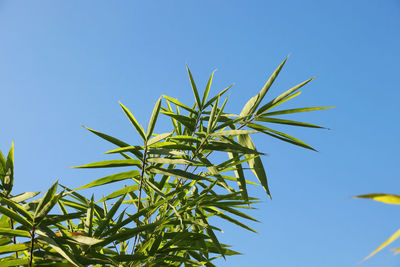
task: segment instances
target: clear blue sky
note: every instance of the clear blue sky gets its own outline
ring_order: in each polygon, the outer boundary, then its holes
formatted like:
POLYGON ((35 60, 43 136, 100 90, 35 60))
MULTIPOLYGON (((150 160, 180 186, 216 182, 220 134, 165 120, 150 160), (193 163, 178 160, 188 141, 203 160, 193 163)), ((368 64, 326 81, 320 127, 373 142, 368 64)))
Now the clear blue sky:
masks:
MULTIPOLYGON (((295 102, 294 106, 336 105, 337 109, 301 115, 302 120, 327 126, 333 130, 289 129, 291 133, 315 146, 320 152, 316 153, 265 138, 256 139, 260 149, 270 155, 264 159, 274 200, 267 200, 260 191, 254 192, 265 200, 254 215, 263 223, 252 225, 260 232, 259 236, 228 225, 221 239, 245 254, 219 262, 219 266, 325 267, 354 266, 400 226, 400 208, 369 201, 348 198, 354 195, 376 192, 400 193, 399 135, 400 97, 400 0, 309 1, 95 1, 0 1, 0 149, 6 151, 14 139, 16 150, 16 192, 47 189, 56 179, 72 188, 83 184, 105 173, 72 169, 68 167, 108 158, 102 153, 111 147, 83 129, 81 124, 112 134, 133 143, 138 139, 118 106, 119 100, 128 106, 142 124, 148 121, 154 102, 162 93, 187 101, 193 101, 185 69, 188 63, 202 88, 210 72, 217 68, 213 93, 234 82, 229 109, 238 113, 248 98, 257 93, 275 67, 290 53, 290 59, 270 94, 276 95, 293 85, 313 76, 318 76, 295 102)), ((400 256, 396 257, 387 249, 359 266, 400 266, 400 256)))

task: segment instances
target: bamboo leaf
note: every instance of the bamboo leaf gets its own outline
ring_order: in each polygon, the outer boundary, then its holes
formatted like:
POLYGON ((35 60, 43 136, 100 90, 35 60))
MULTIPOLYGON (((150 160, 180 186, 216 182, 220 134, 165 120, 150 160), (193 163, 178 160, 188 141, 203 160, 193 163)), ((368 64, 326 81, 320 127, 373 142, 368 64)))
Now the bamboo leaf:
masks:
MULTIPOLYGON (((18 244, 6 245, 0 246, 0 254, 16 252, 29 249, 30 245, 29 243, 20 243, 22 244, 18 244)), ((0 263, 1 265, 1 261, 0 263)))
POLYGON ((148 170, 153 173, 156 174, 160 174, 169 176, 173 177, 189 179, 194 180, 210 180, 209 178, 202 176, 193 174, 189 172, 184 171, 179 169, 167 169, 151 166, 148 170))
POLYGON ((27 192, 20 194, 9 199, 12 201, 18 203, 22 202, 26 200, 34 197, 38 195, 39 194, 41 193, 39 192, 27 192))
POLYGON ((112 183, 119 181, 136 177, 140 176, 140 172, 136 170, 132 170, 134 171, 121 172, 121 173, 114 174, 101 178, 98 179, 90 183, 75 189, 76 190, 89 188, 97 186, 100 186, 105 184, 112 183))
MULTIPOLYGON (((241 164, 240 163, 234 166, 236 167, 234 171, 234 172, 237 178, 237 182, 241 191, 242 196, 245 201, 248 201, 248 195, 247 191, 246 182, 244 175, 244 172, 241 164)), ((237 158, 239 154, 235 153, 228 153, 229 158, 237 158)))
POLYGON ((169 133, 166 133, 160 134, 154 137, 147 142, 147 146, 150 146, 162 140, 167 138, 173 134, 173 132, 169 133))
POLYGON ((244 130, 225 130, 227 131, 222 131, 209 134, 212 136, 217 136, 215 137, 222 136, 234 136, 238 135, 247 134, 257 133, 260 131, 244 130))
POLYGON ((95 237, 100 237, 106 227, 119 208, 126 196, 126 194, 124 194, 112 207, 105 217, 99 224, 93 235, 95 237))
POLYGON ((202 101, 202 106, 204 106, 208 96, 212 82, 215 71, 215 69, 211 74, 211 75, 206 86, 203 96, 202 101))
POLYGON ((126 147, 130 145, 118 139, 103 133, 96 131, 85 126, 82 126, 85 128, 96 135, 107 141, 116 145, 120 147, 126 147))
MULTIPOLYGON (((314 79, 315 77, 312 78, 307 80, 295 86, 283 93, 266 104, 259 109, 256 113, 256 115, 262 114, 264 112, 288 100, 287 98, 292 94, 314 79)), ((298 92, 297 95, 301 93, 299 92, 298 92)))
POLYGON ((161 103, 161 96, 156 103, 153 110, 149 124, 147 130, 146 139, 147 141, 150 137, 151 138, 156 122, 159 114, 161 103))
POLYGON ((288 58, 286 58, 278 67, 270 77, 264 86, 259 93, 248 101, 245 105, 240 114, 240 116, 245 116, 253 114, 254 112, 257 108, 266 94, 278 75, 281 70, 286 62, 288 58))
POLYGON ((195 98, 196 103, 200 110, 202 110, 202 107, 198 91, 195 83, 189 68, 186 64, 186 66, 189 77, 191 85, 195 98))
POLYGON ((296 138, 285 133, 280 132, 261 125, 253 123, 248 123, 247 126, 254 129, 262 132, 278 139, 299 146, 315 151, 317 151, 312 147, 304 142, 296 138))
POLYGON ((209 100, 203 107, 203 109, 204 109, 213 103, 214 103, 215 100, 220 97, 232 87, 233 85, 230 86, 224 89, 219 93, 209 100))
POLYGON ((30 222, 26 219, 18 214, 14 211, 3 206, 0 206, 0 213, 3 214, 19 223, 25 226, 26 226, 29 230, 32 226, 31 222, 30 222))
POLYGON ((96 203, 102 202, 107 200, 115 198, 126 194, 130 192, 135 191, 139 189, 139 185, 131 185, 133 186, 128 186, 118 190, 112 193, 98 201, 96 203))
POLYGON ((333 107, 308 107, 304 108, 300 108, 281 110, 262 114, 262 116, 271 116, 289 114, 303 112, 305 112, 321 110, 335 108, 333 107))
POLYGON ((80 267, 81 265, 79 263, 71 253, 54 239, 50 234, 49 232, 44 229, 37 229, 36 232, 39 236, 39 238, 45 242, 55 250, 63 257, 75 266, 76 266, 80 267))
POLYGON ((198 113, 195 110, 185 105, 178 100, 174 98, 164 95, 163 96, 164 98, 169 101, 173 103, 178 106, 179 106, 188 111, 195 114, 198 113))
POLYGON ((281 119, 265 117, 258 117, 257 119, 256 117, 256 121, 260 121, 272 123, 283 124, 288 125, 305 127, 316 128, 327 129, 325 128, 317 125, 301 122, 296 121, 281 119))
POLYGON ((26 237, 30 238, 30 236, 31 236, 29 231, 22 230, 18 230, 7 228, 2 227, 1 229, 0 227, 0 235, 5 236, 15 236, 26 237))
POLYGON ((120 167, 135 166, 141 168, 141 161, 136 159, 121 159, 117 160, 113 160, 101 161, 88 164, 74 167, 71 168, 103 168, 116 167, 120 167))
MULTIPOLYGON (((260 182, 266 192, 271 199, 271 196, 268 185, 267 177, 261 160, 259 156, 249 160, 248 164, 254 174, 260 182)), ((238 135, 238 140, 240 144, 249 148, 255 150, 255 147, 249 135, 238 135)), ((250 156, 246 154, 245 157, 246 157, 250 156)))
POLYGON ((147 140, 143 129, 137 121, 131 112, 121 103, 120 104, 124 112, 132 124, 144 141, 146 141, 147 140))
POLYGON ((370 254, 362 260, 364 261, 368 259, 381 250, 393 242, 400 237, 400 229, 399 229, 377 248, 370 254))
POLYGON ((369 199, 380 202, 388 204, 400 205, 400 195, 386 194, 380 193, 376 193, 374 194, 368 194, 364 195, 354 196, 354 198, 362 198, 369 199))

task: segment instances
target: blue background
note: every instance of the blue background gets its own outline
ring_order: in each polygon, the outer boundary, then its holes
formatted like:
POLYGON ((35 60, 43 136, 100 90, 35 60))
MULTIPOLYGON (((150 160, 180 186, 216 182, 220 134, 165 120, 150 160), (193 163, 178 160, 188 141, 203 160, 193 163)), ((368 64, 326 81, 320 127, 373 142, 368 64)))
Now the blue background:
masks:
MULTIPOLYGON (((270 92, 270 98, 308 78, 319 75, 290 106, 337 106, 334 110, 303 114, 295 118, 329 127, 333 130, 296 129, 288 128, 288 132, 306 141, 318 149, 318 154, 261 136, 256 139, 259 149, 269 154, 263 159, 268 172, 273 198, 270 202, 258 188, 253 193, 265 200, 254 214, 262 223, 251 224, 260 234, 256 235, 227 224, 221 239, 245 255, 218 261, 218 266, 288 266, 325 267, 354 266, 399 228, 400 208, 366 200, 350 199, 355 195, 377 192, 399 193, 399 129, 400 2, 396 0, 371 1, 186 1, 0 1, 0 149, 6 153, 13 139, 16 149, 16 192, 45 190, 57 179, 63 184, 75 188, 103 175, 107 171, 77 170, 68 167, 109 158, 101 153, 113 147, 81 128, 80 123, 134 143, 140 141, 119 108, 118 101, 122 101, 145 126, 154 104, 162 93, 189 103, 193 101, 184 64, 189 64, 200 89, 204 87, 211 71, 217 68, 212 94, 233 83, 228 111, 239 112, 247 100, 259 91, 269 75, 289 53, 290 59, 270 92)), ((386 249, 359 266, 400 266, 400 257, 386 249)), ((163 132, 163 121, 155 131, 163 132)), ((95 190, 98 197, 106 191, 95 190)))

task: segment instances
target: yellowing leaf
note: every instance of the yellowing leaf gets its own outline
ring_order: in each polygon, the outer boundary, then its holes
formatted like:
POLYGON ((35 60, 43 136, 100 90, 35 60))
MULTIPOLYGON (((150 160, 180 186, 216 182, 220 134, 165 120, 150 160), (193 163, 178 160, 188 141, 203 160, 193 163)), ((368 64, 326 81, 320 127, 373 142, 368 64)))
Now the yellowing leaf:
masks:
POLYGON ((371 199, 375 201, 382 202, 388 204, 400 205, 400 195, 396 195, 379 193, 374 193, 376 194, 369 194, 356 196, 353 198, 362 198, 371 199))

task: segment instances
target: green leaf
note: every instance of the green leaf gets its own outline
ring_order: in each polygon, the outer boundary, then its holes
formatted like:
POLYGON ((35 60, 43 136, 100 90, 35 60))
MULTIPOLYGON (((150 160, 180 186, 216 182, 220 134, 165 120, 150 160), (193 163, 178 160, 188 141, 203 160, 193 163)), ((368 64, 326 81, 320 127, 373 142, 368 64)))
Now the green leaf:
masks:
MULTIPOLYGON (((256 115, 262 114, 264 112, 288 100, 287 98, 291 97, 289 96, 295 92, 314 79, 315 77, 312 78, 307 80, 295 86, 283 93, 266 104, 259 109, 256 113, 256 115)), ((301 93, 299 92, 298 92, 297 95, 301 93)))
POLYGON ((210 113, 208 124, 207 133, 208 135, 211 131, 212 133, 213 124, 215 124, 214 121, 215 116, 218 108, 219 98, 220 97, 218 97, 212 109, 211 114, 210 113))
POLYGON ((121 103, 120 104, 124 112, 130 121, 137 131, 144 141, 146 141, 147 140, 143 129, 140 125, 136 120, 132 113, 121 103))
MULTIPOLYGON (((237 178, 237 182, 241 191, 242 196, 245 201, 248 201, 248 195, 247 191, 246 182, 244 175, 244 172, 241 164, 240 163, 234 166, 236 167, 234 171, 234 172, 237 178)), ((236 153, 228 153, 229 159, 238 158, 238 154, 236 153)))
POLYGON ((0 196, 0 201, 2 205, 7 206, 13 210, 17 212, 23 216, 29 221, 32 222, 33 220, 33 218, 29 211, 25 210, 22 206, 17 203, 5 198, 1 197, 0 196))
POLYGON ((103 133, 96 131, 85 126, 82 126, 91 132, 95 134, 105 140, 116 145, 122 147, 126 147, 130 145, 118 139, 103 133))
POLYGON ((154 137, 147 142, 147 146, 150 146, 166 138, 167 138, 173 134, 173 132, 169 133, 166 133, 160 134, 154 137))
POLYGON ((24 265, 22 266, 28 265, 30 260, 27 258, 23 259, 19 259, 9 258, 9 260, 1 261, 1 266, 4 267, 15 266, 19 266, 24 265))
POLYGON ((275 80, 281 70, 286 62, 288 58, 286 58, 278 67, 270 77, 264 86, 259 93, 248 101, 245 105, 240 114, 240 116, 245 116, 253 114, 254 112, 258 107, 264 97, 275 80))
MULTIPOLYGON (((23 243, 19 244, 7 245, 0 246, 0 254, 16 252, 29 249, 30 245, 29 243, 23 243)), ((1 265, 1 261, 0 263, 1 265)))
POLYGON ((213 103, 216 99, 220 97, 232 87, 233 85, 230 86, 224 89, 219 93, 209 100, 203 107, 203 109, 204 109, 213 103))
POLYGON ((209 178, 202 176, 193 174, 189 172, 184 171, 179 169, 167 169, 151 166, 148 170, 151 172, 155 174, 160 174, 169 176, 174 177, 181 178, 185 178, 193 180, 210 180, 209 178))
POLYGON ((33 226, 32 225, 31 222, 30 222, 26 219, 18 214, 14 211, 3 206, 0 206, 0 213, 3 214, 17 222, 23 225, 29 229, 33 226))
POLYGON ((102 202, 107 200, 115 198, 133 191, 135 191, 139 189, 139 185, 131 185, 133 186, 128 186, 118 190, 112 193, 98 201, 96 203, 102 202))
POLYGON ((217 136, 215 137, 222 136, 234 136, 238 135, 247 134, 257 133, 260 131, 244 130, 225 130, 227 131, 222 131, 209 134, 212 136, 217 136))
MULTIPOLYGON (((260 182, 266 192, 271 199, 271 196, 268 185, 267 177, 261 160, 259 156, 249 160, 248 164, 254 174, 260 182)), ((238 135, 238 140, 240 144, 249 148, 255 150, 255 147, 249 135, 238 135)), ((250 156, 246 154, 245 157, 246 157, 250 156)))
POLYGON ((39 238, 45 242, 51 247, 55 250, 63 257, 75 266, 76 266, 80 267, 81 265, 79 263, 72 254, 71 252, 70 252, 55 240, 54 235, 54 234, 47 230, 43 229, 37 229, 36 232, 39 236, 39 238))
POLYGON ((153 158, 148 158, 147 161, 151 163, 162 164, 181 164, 185 165, 189 164, 194 165, 198 165, 202 163, 200 162, 179 158, 171 158, 155 157, 151 157, 153 158))
POLYGON ((212 82, 215 71, 215 69, 211 74, 211 75, 206 86, 203 96, 202 101, 202 106, 204 106, 208 96, 212 82))
POLYGON ((47 215, 53 207, 62 196, 62 193, 55 195, 57 188, 58 182, 55 182, 45 194, 44 196, 40 201, 35 211, 34 217, 36 222, 40 222, 43 218, 43 217, 47 215))
POLYGON ((110 221, 117 211, 122 203, 126 196, 126 194, 124 194, 112 207, 107 214, 104 219, 100 221, 98 226, 94 233, 93 237, 100 237, 104 230, 108 225, 110 221))
POLYGON ((98 179, 90 183, 75 189, 76 190, 89 188, 115 182, 140 176, 140 172, 138 170, 135 170, 131 171, 123 172, 115 174, 114 174, 101 178, 98 179))
POLYGON ((159 113, 161 104, 161 96, 156 103, 153 110, 150 121, 149 122, 147 130, 146 140, 148 140, 150 138, 151 138, 159 113))
POLYGON ((388 204, 400 205, 400 195, 386 194, 380 193, 376 193, 374 194, 368 194, 356 196, 353 198, 361 198, 370 199, 375 201, 382 202, 388 204))
POLYGON ((198 91, 195 83, 189 68, 186 64, 186 66, 189 77, 192 89, 195 97, 196 103, 200 110, 202 110, 202 107, 198 91))
POLYGON ((29 231, 22 230, 18 230, 7 228, 2 228, 4 227, 0 228, 0 235, 7 236, 15 236, 26 237, 30 238, 31 236, 29 231))
POLYGON ((271 116, 289 114, 302 112, 306 112, 320 110, 335 108, 333 107, 307 107, 305 108, 300 108, 281 110, 262 114, 262 116, 271 116))
POLYGON ((41 193, 39 192, 27 192, 20 194, 9 199, 12 201, 18 203, 22 202, 26 200, 34 197, 38 195, 39 194, 41 193))
POLYGON ((301 122, 289 120, 279 119, 275 118, 263 117, 259 117, 255 120, 258 121, 260 121, 272 123, 283 124, 288 125, 305 127, 316 128, 327 129, 325 128, 317 125, 301 122))
POLYGON ((88 236, 92 236, 93 224, 94 206, 94 197, 92 194, 91 200, 89 204, 89 207, 87 211, 84 226, 84 231, 88 236))
POLYGON ((179 106, 188 111, 192 113, 197 114, 197 112, 193 109, 185 105, 178 100, 168 96, 164 95, 163 96, 164 98, 169 101, 173 103, 178 106, 179 106))
POLYGON ((262 132, 280 140, 302 147, 315 151, 317 151, 312 147, 304 142, 296 138, 285 133, 280 132, 261 125, 253 123, 248 123, 247 126, 254 129, 262 132))
MULTIPOLYGON (((202 147, 206 150, 215 151, 220 151, 237 153, 252 154, 263 154, 261 153, 248 147, 242 145, 229 143, 214 141, 210 142, 202 147)), ((238 135, 241 136, 247 136, 245 135, 238 135)))
POLYGON ((364 261, 368 259, 381 250, 385 247, 392 243, 393 242, 400 237, 400 229, 399 229, 377 248, 370 254, 362 260, 364 261))
POLYGON ((68 239, 73 241, 81 245, 85 245, 92 246, 97 244, 103 241, 103 239, 98 239, 91 237, 85 236, 79 235, 81 236, 69 236, 68 239))
POLYGON ((141 168, 141 161, 136 159, 121 159, 117 160, 113 160, 101 161, 88 164, 74 167, 71 168, 100 168, 119 167, 136 166, 140 168, 141 168))

